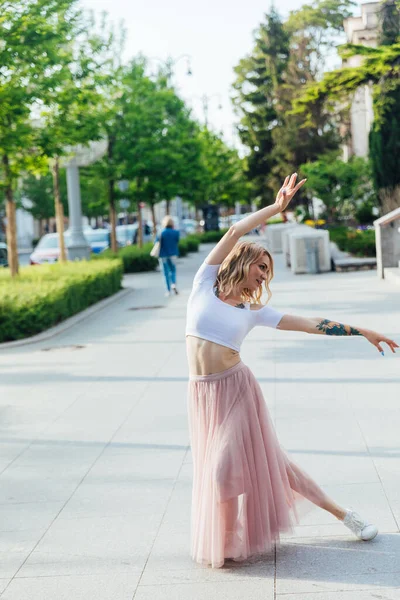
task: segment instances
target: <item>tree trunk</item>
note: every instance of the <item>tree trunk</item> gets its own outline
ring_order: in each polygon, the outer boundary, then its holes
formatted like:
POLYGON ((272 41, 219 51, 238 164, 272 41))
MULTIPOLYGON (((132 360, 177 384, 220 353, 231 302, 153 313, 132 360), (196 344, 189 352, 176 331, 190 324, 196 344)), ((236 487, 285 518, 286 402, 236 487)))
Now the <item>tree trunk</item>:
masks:
MULTIPOLYGON (((110 210, 111 242, 111 250, 116 254, 118 250, 116 235, 116 221, 117 223, 115 204, 115 192, 114 185, 115 183, 113 177, 110 176, 108 183, 108 191, 110 210)), ((114 139, 109 135, 108 142, 107 152, 108 156, 108 164, 111 168, 113 157, 113 153, 114 139)))
POLYGON ((138 229, 137 244, 139 248, 143 248, 143 226, 142 215, 141 202, 139 201, 137 202, 138 214, 138 229))
POLYGON ((400 186, 393 188, 383 188, 379 190, 379 197, 382 208, 382 216, 400 207, 400 186))
POLYGON ((151 203, 151 211, 153 223, 153 238, 157 237, 156 236, 157 231, 156 224, 155 206, 154 203, 151 203))
POLYGON ((8 261, 12 278, 18 275, 19 268, 18 261, 17 239, 16 222, 16 208, 13 196, 11 177, 8 156, 3 154, 3 163, 6 185, 5 189, 6 209, 7 225, 6 234, 8 250, 8 261))
POLYGON ((169 215, 170 213, 170 201, 168 198, 166 201, 166 215, 169 215))
POLYGON ((60 196, 60 187, 59 164, 59 157, 56 157, 54 161, 52 170, 53 176, 53 186, 55 205, 56 226, 58 234, 59 242, 60 253, 59 258, 59 262, 65 263, 67 260, 67 256, 65 244, 64 233, 64 211, 60 196))

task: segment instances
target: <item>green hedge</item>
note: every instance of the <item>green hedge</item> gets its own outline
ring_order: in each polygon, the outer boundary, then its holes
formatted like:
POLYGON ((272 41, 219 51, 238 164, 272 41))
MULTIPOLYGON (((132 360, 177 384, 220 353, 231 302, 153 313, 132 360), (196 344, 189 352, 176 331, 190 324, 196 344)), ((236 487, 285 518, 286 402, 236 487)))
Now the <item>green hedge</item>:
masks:
POLYGON ((39 333, 57 324, 102 299, 114 294, 121 288, 122 272, 122 261, 103 261, 85 261, 62 264, 44 265, 21 268, 19 277, 12 279, 8 269, 0 270, 0 342, 22 339, 39 333))
POLYGON ((196 252, 199 250, 200 240, 200 235, 194 234, 181 239, 179 242, 179 253, 180 257, 184 257, 191 252, 196 252))
POLYGON ((139 272, 152 271, 156 269, 158 264, 158 259, 149 255, 153 245, 152 243, 146 243, 141 249, 135 245, 127 246, 120 249, 117 254, 113 253, 111 250, 107 250, 96 256, 95 259, 121 259, 123 264, 124 273, 134 273, 139 272))
MULTIPOLYGON (((110 250, 106 250, 99 255, 94 256, 91 260, 116 259, 121 259, 123 263, 124 273, 134 273, 139 272, 152 271, 156 269, 158 264, 158 260, 150 256, 150 252, 153 246, 152 243, 144 244, 141 249, 135 245, 127 246, 119 249, 118 253, 114 253, 110 250)), ((221 239, 227 230, 221 230, 189 235, 179 241, 179 253, 180 257, 185 257, 189 253, 198 251, 200 243, 216 243, 221 239)))
POLYGON ((359 230, 346 227, 337 227, 335 228, 329 228, 330 239, 337 244, 340 250, 362 257, 376 257, 375 234, 375 230, 359 230))
POLYGON ((216 231, 212 231, 204 232, 198 235, 199 238, 201 243, 217 243, 225 234, 228 230, 229 229, 224 229, 222 230, 216 231))

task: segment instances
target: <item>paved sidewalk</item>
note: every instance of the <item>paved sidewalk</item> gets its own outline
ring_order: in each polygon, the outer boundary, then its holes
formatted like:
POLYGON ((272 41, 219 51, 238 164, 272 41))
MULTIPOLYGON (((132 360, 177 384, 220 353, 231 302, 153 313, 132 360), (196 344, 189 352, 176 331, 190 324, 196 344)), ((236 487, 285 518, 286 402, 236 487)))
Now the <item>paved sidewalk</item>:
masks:
MULTIPOLYGON (((127 277, 133 292, 56 337, 33 345, 0 351, 0 600, 250 600, 339 600, 400 599, 400 368, 399 355, 383 357, 362 338, 331 338, 259 328, 253 331, 243 346, 242 357, 259 378, 282 443, 293 456, 339 503, 350 505, 375 520, 382 534, 369 544, 356 541, 337 520, 317 508, 307 513, 293 535, 285 537, 276 552, 262 559, 213 570, 193 564, 188 554, 192 466, 188 442, 186 406, 187 370, 184 337, 185 307, 194 271, 204 256, 204 252, 179 261, 178 272, 181 296, 164 299, 160 272, 127 277)), ((375 272, 333 273, 316 276, 291 276, 277 256, 272 306, 296 314, 327 317, 383 331, 400 340, 400 288, 378 279, 375 272)))

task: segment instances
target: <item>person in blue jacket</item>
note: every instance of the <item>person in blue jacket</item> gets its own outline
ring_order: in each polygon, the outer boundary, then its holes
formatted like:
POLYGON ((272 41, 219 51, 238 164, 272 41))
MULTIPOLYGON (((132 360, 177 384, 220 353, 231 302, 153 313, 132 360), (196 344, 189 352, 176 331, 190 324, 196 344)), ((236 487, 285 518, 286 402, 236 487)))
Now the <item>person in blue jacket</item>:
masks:
POLYGON ((167 290, 165 295, 168 296, 172 293, 179 294, 176 285, 176 267, 175 258, 179 255, 178 244, 180 235, 178 230, 174 230, 174 222, 171 216, 166 215, 162 222, 162 232, 158 238, 160 242, 160 249, 159 258, 162 263, 163 271, 167 290))

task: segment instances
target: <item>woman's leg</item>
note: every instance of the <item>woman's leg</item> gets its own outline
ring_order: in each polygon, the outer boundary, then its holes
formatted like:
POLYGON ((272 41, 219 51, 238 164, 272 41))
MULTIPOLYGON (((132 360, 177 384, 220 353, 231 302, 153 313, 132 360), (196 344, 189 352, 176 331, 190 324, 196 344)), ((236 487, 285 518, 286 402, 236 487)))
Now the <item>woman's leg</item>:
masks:
POLYGON ((234 544, 238 545, 235 536, 236 526, 238 514, 238 498, 236 497, 225 502, 221 503, 222 514, 224 522, 225 537, 224 558, 232 558, 236 553, 237 549, 234 544))
POLYGON ((166 258, 161 258, 160 260, 162 264, 165 281, 166 287, 168 292, 172 291, 171 290, 170 277, 170 273, 168 261, 170 259, 166 258))
POLYGON ((289 460, 288 460, 286 469, 290 485, 292 489, 316 505, 330 513, 340 520, 344 519, 346 515, 346 510, 337 504, 328 496, 323 491, 316 483, 313 479, 306 474, 299 466, 289 460))
POLYGON ((175 293, 177 294, 176 281, 176 266, 175 261, 173 257, 170 257, 166 260, 168 260, 169 270, 170 272, 171 286, 175 293))
POLYGON ((168 257, 168 266, 169 266, 171 282, 173 286, 176 285, 176 266, 173 258, 172 257, 168 257))

